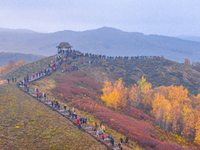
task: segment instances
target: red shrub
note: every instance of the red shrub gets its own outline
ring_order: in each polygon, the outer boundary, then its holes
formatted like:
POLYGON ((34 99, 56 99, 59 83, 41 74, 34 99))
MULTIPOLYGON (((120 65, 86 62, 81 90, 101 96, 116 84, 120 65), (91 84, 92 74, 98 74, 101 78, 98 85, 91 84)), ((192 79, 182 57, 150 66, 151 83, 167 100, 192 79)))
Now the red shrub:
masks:
POLYGON ((164 142, 158 141, 159 137, 153 126, 145 121, 141 121, 133 120, 129 116, 140 119, 155 121, 147 115, 142 111, 135 108, 124 110, 121 111, 124 115, 116 113, 104 106, 99 104, 100 100, 99 99, 101 95, 99 94, 102 87, 101 85, 95 82, 93 78, 89 77, 88 75, 81 72, 73 72, 71 75, 61 76, 56 79, 56 81, 61 84, 52 90, 54 94, 59 96, 59 98, 62 98, 69 102, 74 106, 81 110, 84 110, 91 113, 100 120, 108 125, 112 128, 121 133, 127 136, 132 140, 136 141, 140 146, 145 147, 145 149, 151 148, 157 150, 168 150, 172 149, 176 150, 180 150, 184 149, 180 145, 164 142), (61 97, 60 96, 60 94, 64 95, 61 97), (85 95, 88 97, 86 99, 85 95))

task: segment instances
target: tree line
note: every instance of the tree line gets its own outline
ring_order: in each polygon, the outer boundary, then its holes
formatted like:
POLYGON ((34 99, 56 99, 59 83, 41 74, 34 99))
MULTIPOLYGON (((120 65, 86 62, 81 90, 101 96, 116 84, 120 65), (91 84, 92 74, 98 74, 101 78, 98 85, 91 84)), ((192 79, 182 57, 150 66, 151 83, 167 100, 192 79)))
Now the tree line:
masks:
POLYGON ((200 145, 200 93, 196 96, 193 95, 189 96, 188 90, 181 86, 176 86, 172 85, 167 87, 163 86, 157 87, 153 89, 151 83, 147 82, 143 76, 142 79, 135 84, 129 87, 125 87, 121 77, 113 84, 109 81, 107 79, 104 83, 103 94, 101 98, 105 103, 108 107, 116 109, 122 109, 128 106, 138 108, 143 110, 153 116, 160 127, 161 128, 169 132, 183 136, 188 139, 192 139, 195 143, 200 145))

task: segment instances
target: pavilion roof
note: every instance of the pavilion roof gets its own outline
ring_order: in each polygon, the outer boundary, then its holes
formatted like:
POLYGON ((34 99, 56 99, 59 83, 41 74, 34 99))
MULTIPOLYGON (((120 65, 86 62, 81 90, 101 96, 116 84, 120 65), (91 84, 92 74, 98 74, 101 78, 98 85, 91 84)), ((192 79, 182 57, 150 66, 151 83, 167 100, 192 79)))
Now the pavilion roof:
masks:
POLYGON ((57 46, 55 47, 57 48, 71 48, 72 46, 67 42, 62 42, 57 46))

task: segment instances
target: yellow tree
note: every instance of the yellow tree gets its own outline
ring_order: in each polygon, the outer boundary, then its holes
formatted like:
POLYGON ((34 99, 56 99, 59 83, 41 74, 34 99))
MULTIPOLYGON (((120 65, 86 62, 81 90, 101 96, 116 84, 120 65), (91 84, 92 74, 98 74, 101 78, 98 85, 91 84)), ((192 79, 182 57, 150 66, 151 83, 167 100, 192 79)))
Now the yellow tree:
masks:
POLYGON ((131 90, 129 92, 129 100, 132 106, 137 107, 138 106, 140 102, 139 95, 140 92, 139 88, 135 83, 131 88, 131 90))
POLYGON ((173 115, 172 117, 171 108, 171 104, 169 100, 165 100, 164 103, 163 118, 163 130, 164 128, 167 132, 168 130, 170 122, 171 124, 172 119, 173 115))
POLYGON ((171 102, 171 108, 172 106, 171 112, 173 117, 172 118, 172 124, 173 132, 176 133, 178 131, 180 131, 180 123, 183 123, 184 125, 184 120, 187 120, 188 114, 187 110, 185 106, 190 104, 190 100, 187 95, 188 95, 188 93, 187 89, 184 90, 183 86, 175 86, 171 85, 173 86, 168 87, 168 93, 167 97, 170 102, 171 102))
POLYGON ((124 108, 126 106, 127 100, 127 88, 124 87, 124 81, 123 83, 122 78, 119 78, 114 84, 114 88, 116 89, 119 94, 118 108, 119 107, 124 108))
POLYGON ((148 84, 144 84, 141 88, 141 92, 142 102, 144 106, 144 108, 149 108, 150 110, 152 103, 152 96, 151 98, 152 91, 152 87, 151 83, 146 83, 148 84))
POLYGON ((152 101, 152 106, 153 110, 151 112, 155 117, 159 125, 160 127, 163 120, 164 113, 165 101, 166 101, 163 95, 159 93, 155 93, 154 96, 153 103, 152 101))
POLYGON ((138 85, 141 90, 142 86, 146 85, 148 82, 146 82, 146 78, 142 77, 142 79, 137 82, 138 85))
POLYGON ((120 101, 120 97, 119 93, 115 87, 112 92, 108 97, 108 100, 106 102, 108 107, 112 107, 116 109, 117 109, 119 101, 120 101))
POLYGON ((106 80, 104 82, 104 87, 102 91, 103 91, 103 95, 101 97, 102 100, 107 103, 109 95, 112 93, 113 87, 110 81, 106 80))
POLYGON ((183 130, 182 130, 181 134, 185 136, 187 138, 188 138, 190 134, 192 129, 192 125, 194 124, 194 116, 191 105, 190 103, 185 103, 185 104, 182 109, 181 114, 181 123, 180 121, 183 130))
POLYGON ((194 113, 191 112, 187 118, 186 122, 185 120, 185 126, 184 124, 183 130, 181 134, 187 138, 188 140, 189 137, 194 138, 193 135, 193 134, 195 130, 195 117, 194 113))
POLYGON ((195 143, 199 145, 200 145, 200 118, 198 114, 198 119, 195 125, 195 131, 196 129, 194 142, 195 143))

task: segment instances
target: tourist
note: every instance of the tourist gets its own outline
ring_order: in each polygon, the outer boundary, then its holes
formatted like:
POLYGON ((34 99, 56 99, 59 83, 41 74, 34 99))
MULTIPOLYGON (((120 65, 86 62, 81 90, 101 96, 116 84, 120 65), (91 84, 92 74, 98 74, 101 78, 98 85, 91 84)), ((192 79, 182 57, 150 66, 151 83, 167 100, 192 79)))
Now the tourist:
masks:
POLYGON ((123 138, 121 136, 120 140, 122 144, 123 142, 123 138))
POLYGON ((112 146, 114 146, 114 140, 111 136, 110 140, 111 138, 110 142, 111 141, 112 146))
POLYGON ((102 138, 104 141, 104 134, 102 134, 102 138))
POLYGON ((38 98, 39 92, 37 92, 37 95, 36 93, 37 96, 37 100, 38 98))
POLYGON ((129 139, 130 138, 126 137, 126 142, 125 140, 126 144, 127 145, 129 139))

